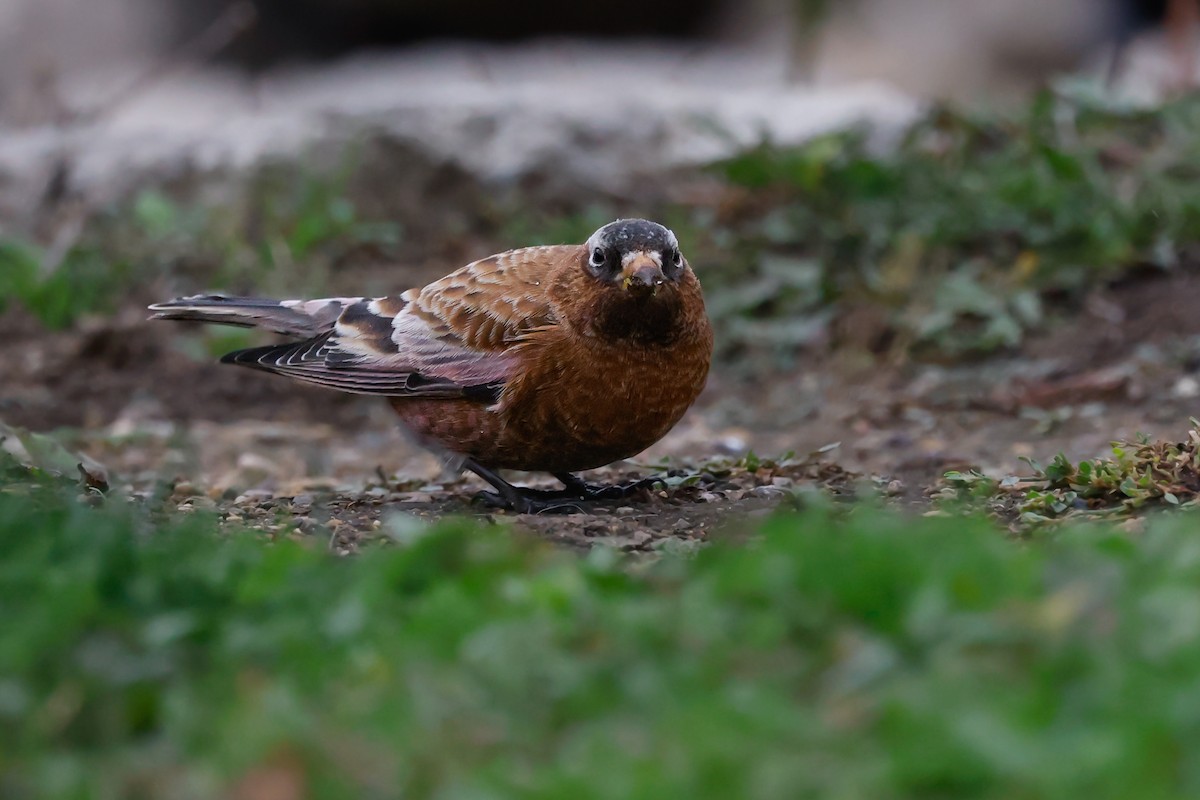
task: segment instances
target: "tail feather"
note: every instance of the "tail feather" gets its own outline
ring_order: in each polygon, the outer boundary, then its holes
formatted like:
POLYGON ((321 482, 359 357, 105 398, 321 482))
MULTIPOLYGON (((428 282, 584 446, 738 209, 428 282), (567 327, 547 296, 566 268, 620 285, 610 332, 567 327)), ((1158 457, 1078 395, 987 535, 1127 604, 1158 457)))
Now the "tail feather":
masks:
POLYGON ((346 306, 359 302, 364 298, 329 298, 314 300, 279 300, 209 294, 181 298, 149 306, 153 319, 196 321, 243 327, 260 328, 291 336, 304 337, 318 336, 331 330, 346 306))

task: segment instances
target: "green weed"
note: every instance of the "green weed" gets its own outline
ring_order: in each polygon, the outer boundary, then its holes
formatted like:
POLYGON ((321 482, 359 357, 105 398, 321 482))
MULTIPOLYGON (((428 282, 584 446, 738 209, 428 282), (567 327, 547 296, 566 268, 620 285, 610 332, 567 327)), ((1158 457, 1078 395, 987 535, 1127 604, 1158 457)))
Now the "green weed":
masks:
POLYGON ((9 302, 19 302, 48 328, 59 329, 67 327, 81 314, 111 312, 127 286, 132 270, 128 262, 108 259, 94 248, 83 246, 70 249, 58 264, 46 265, 46 254, 31 245, 12 239, 0 238, 0 312, 9 302))
POLYGON ((606 550, 581 560, 505 530, 452 522, 414 530, 350 559, 335 559, 314 543, 217 533, 203 515, 151 525, 135 505, 86 509, 50 493, 0 496, 0 779, 7 797, 231 796, 279 781, 310 797, 862 797, 1188 797, 1200 790, 1192 752, 1200 722, 1190 701, 1200 657, 1197 544, 1191 515, 1157 519, 1137 542, 1101 528, 1077 528, 1032 547, 1015 547, 979 518, 912 519, 870 511, 780 516, 759 525, 747 543, 713 546, 687 558, 669 555, 632 574, 606 550))
POLYGON ((13 238, 0 238, 0 312, 9 303, 20 303, 50 329, 66 328, 87 313, 109 313, 132 292, 154 280, 195 289, 213 289, 286 295, 324 292, 333 271, 360 249, 385 252, 401 238, 399 226, 362 219, 344 193, 343 179, 291 172, 260 177, 238 203, 178 202, 158 190, 146 189, 125 205, 98 213, 81 238, 56 262, 46 250, 13 238))
POLYGON ((727 260, 735 269, 713 273, 717 293, 732 285, 728 309, 718 300, 717 311, 773 320, 798 336, 797 320, 814 319, 831 303, 870 301, 891 306, 902 341, 953 353, 1012 346, 1042 320, 1045 293, 1078 292, 1139 265, 1168 269, 1181 263, 1200 237, 1200 196, 1195 165, 1200 154, 1200 101, 1192 98, 1150 111, 1099 106, 1082 98, 1046 92, 1019 118, 939 110, 914 127, 894 155, 872 154, 863 135, 832 135, 791 150, 765 145, 721 163, 719 173, 750 193, 741 212, 728 222, 736 245, 727 260))
POLYGON ((942 509, 987 510, 998 518, 1016 522, 1021 529, 1034 528, 1053 521, 1083 517, 1132 515, 1144 509, 1171 507, 1194 507, 1200 500, 1200 422, 1194 419, 1184 442, 1151 441, 1143 437, 1134 442, 1113 441, 1110 456, 1073 462, 1060 452, 1045 465, 1028 459, 1031 475, 1009 476, 1000 480, 975 472, 951 472, 946 474, 935 500, 942 509))

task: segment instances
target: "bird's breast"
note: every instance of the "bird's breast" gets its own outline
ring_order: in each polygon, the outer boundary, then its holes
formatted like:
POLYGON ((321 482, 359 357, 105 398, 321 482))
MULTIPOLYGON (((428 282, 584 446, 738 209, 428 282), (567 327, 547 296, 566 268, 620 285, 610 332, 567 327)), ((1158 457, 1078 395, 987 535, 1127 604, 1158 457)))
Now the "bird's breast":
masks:
POLYGON ((670 346, 649 346, 628 342, 612 342, 585 337, 558 337, 531 351, 527 371, 507 387, 498 412, 504 420, 505 438, 523 444, 525 466, 510 463, 514 468, 562 471, 589 469, 637 454, 659 440, 673 427, 702 390, 707 375, 711 350, 711 337, 706 328, 677 336, 670 346))

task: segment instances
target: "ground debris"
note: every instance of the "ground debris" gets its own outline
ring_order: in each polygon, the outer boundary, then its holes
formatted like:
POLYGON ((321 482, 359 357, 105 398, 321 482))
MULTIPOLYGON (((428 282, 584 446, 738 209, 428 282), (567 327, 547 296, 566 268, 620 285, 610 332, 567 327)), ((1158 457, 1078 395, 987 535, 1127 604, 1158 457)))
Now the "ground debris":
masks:
POLYGON ((1008 522, 1014 530, 1024 531, 1069 519, 1090 516, 1134 516, 1151 509, 1195 507, 1200 504, 1200 422, 1193 418, 1184 442, 1152 441, 1143 435, 1132 442, 1112 441, 1110 455, 1076 462, 1059 453, 1046 466, 1028 458, 1031 474, 1024 476, 1011 475, 998 479, 977 470, 947 472, 941 485, 930 492, 939 510, 953 508, 975 510, 982 508, 1008 522))

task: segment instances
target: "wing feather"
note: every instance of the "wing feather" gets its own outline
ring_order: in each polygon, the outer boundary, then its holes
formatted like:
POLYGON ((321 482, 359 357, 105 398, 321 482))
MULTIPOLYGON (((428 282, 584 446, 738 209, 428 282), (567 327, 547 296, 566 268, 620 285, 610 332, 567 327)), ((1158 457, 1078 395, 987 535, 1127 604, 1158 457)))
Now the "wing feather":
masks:
POLYGON ((558 322, 545 290, 552 268, 575 249, 570 247, 539 247, 513 251, 477 261, 417 291, 411 290, 395 297, 363 299, 345 305, 328 331, 303 341, 237 351, 222 360, 353 393, 434 398, 470 398, 492 403, 518 366, 518 343, 558 322))

